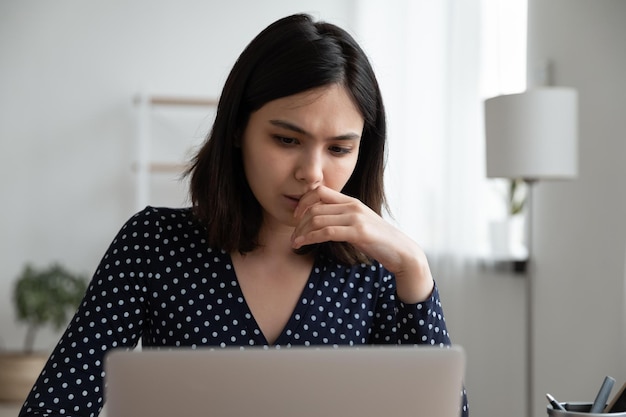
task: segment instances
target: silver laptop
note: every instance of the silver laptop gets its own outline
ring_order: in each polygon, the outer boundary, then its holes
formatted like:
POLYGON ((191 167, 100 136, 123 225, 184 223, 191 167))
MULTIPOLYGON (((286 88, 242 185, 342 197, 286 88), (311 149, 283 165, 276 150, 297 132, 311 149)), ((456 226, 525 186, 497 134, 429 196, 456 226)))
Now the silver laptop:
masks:
POLYGON ((225 349, 113 351, 106 356, 106 410, 109 417, 136 417, 140 416, 161 417, 182 416, 241 417, 379 417, 383 416, 404 417, 460 417, 462 383, 465 369, 465 356, 461 347, 444 348, 424 346, 414 347, 393 346, 387 347, 367 347, 264 349, 225 349))

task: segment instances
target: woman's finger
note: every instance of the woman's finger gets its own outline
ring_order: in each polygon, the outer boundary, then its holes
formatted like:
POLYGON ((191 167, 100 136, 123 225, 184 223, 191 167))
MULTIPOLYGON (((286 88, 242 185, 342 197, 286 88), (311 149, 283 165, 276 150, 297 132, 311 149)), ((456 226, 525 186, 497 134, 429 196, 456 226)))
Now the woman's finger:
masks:
POLYGON ((327 241, 344 241, 353 243, 362 243, 369 240, 367 229, 372 220, 368 220, 367 212, 357 205, 351 202, 339 204, 317 204, 309 208, 300 220, 293 233, 292 241, 301 244, 308 244, 319 243, 327 241))
POLYGON ((311 206, 321 203, 332 204, 336 204, 349 201, 351 200, 351 198, 339 192, 324 186, 320 186, 306 193, 301 197, 297 206, 294 212, 294 217, 297 218, 301 217, 311 206))
POLYGON ((294 248, 299 248, 300 246, 326 242, 332 241, 337 242, 349 242, 353 241, 358 237, 354 226, 350 224, 340 224, 334 218, 331 223, 325 226, 321 227, 312 228, 300 234, 295 234, 293 242, 294 248))

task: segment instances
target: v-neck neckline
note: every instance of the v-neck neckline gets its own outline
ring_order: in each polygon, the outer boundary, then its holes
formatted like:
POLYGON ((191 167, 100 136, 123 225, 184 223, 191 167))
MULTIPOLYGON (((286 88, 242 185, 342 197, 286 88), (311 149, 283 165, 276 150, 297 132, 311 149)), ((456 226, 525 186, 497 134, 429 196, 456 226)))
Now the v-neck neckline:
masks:
POLYGON ((313 297, 319 282, 321 268, 320 255, 316 253, 309 275, 296 304, 285 325, 276 339, 273 343, 269 343, 266 337, 258 323, 251 309, 240 285, 231 255, 227 254, 237 291, 239 296, 243 300, 244 310, 242 316, 248 324, 248 326, 263 345, 272 346, 283 346, 291 343, 293 336, 301 324, 306 312, 313 301, 313 297))

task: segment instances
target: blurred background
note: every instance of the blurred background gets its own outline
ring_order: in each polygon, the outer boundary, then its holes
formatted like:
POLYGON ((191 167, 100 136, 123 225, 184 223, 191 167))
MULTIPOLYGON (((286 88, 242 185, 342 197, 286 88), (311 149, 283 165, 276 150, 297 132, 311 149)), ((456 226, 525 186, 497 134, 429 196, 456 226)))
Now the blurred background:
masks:
MULTIPOLYGON (((395 0, 291 0, 245 1, 169 0, 90 1, 2 0, 0 12, 0 349, 20 349, 26 329, 16 321, 11 302, 12 283, 28 261, 40 267, 57 261, 75 271, 91 275, 121 224, 144 205, 187 206, 185 184, 173 170, 141 176, 138 169, 146 159, 170 165, 183 164, 210 129, 214 109, 201 106, 140 106, 141 99, 156 96, 216 99, 237 56, 255 35, 274 20, 292 13, 305 12, 348 29, 366 50, 379 77, 389 117, 388 195, 392 212, 387 215, 426 249, 440 289, 453 342, 464 346, 468 356, 467 382, 472 416, 525 415, 525 277, 501 266, 490 243, 489 224, 507 215, 506 184, 485 178, 483 101, 491 96, 519 92, 540 83, 573 87, 579 91, 579 175, 575 181, 538 183, 533 201, 535 286, 534 291, 534 416, 545 415, 545 392, 550 392, 563 401, 593 401, 604 375, 612 375, 619 384, 626 381, 625 271, 626 255, 626 84, 625 80, 626 1, 618 0, 465 0, 461 1, 395 0)), ((38 350, 51 350, 60 334, 46 328, 37 338, 38 350)))

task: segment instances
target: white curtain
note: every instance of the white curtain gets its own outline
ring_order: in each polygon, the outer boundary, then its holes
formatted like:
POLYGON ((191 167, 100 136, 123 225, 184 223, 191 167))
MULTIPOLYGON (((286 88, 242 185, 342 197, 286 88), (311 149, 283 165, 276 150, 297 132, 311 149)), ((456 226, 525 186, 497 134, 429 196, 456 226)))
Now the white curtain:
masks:
POLYGON ((389 151, 386 182, 393 219, 425 249, 432 263, 467 271, 468 266, 488 257, 489 249, 488 222, 501 214, 505 204, 494 183, 485 178, 483 118, 483 101, 487 96, 524 89, 525 80, 525 1, 507 1, 505 7, 512 12, 505 15, 499 0, 397 0, 389 2, 361 0, 357 2, 356 33, 372 60, 380 82, 387 109, 389 129, 389 151), (513 37, 503 35, 513 32, 513 37), (506 56, 513 53, 514 59, 506 56))
POLYGON ((453 341, 466 349, 468 358, 466 380, 469 391, 470 415, 497 415, 500 404, 509 404, 511 410, 523 410, 524 370, 524 280, 505 276, 502 271, 483 267, 485 261, 490 261, 489 221, 506 215, 506 201, 502 195, 502 184, 486 179, 483 124, 483 101, 489 96, 520 91, 525 88, 525 0, 359 0, 354 2, 358 10, 355 31, 373 61, 385 100, 389 122, 389 152, 386 181, 390 205, 395 221, 425 249, 445 306, 447 326, 453 341), (484 339, 504 328, 509 336, 503 338, 484 339), (501 392, 501 376, 505 374, 510 390, 501 392), (494 404, 493 392, 499 392, 501 403, 494 404), (494 369, 494 357, 499 363, 494 369))
POLYGON ((355 31, 373 61, 383 92, 389 120, 389 152, 386 181, 390 205, 395 221, 425 249, 445 306, 447 326, 453 341, 464 347, 468 357, 466 381, 469 392, 470 415, 497 415, 500 404, 505 403, 513 410, 524 410, 524 368, 524 280, 504 275, 502 271, 482 267, 490 258, 489 221, 506 215, 506 202, 502 195, 502 184, 486 179, 483 124, 483 101, 489 96, 520 91, 525 88, 525 0, 359 0, 354 2, 358 9, 355 31), (507 338, 484 338, 506 328, 507 338), (510 390, 501 392, 501 376, 505 374, 510 390), (498 392, 502 403, 494 404, 492 392, 498 392))

